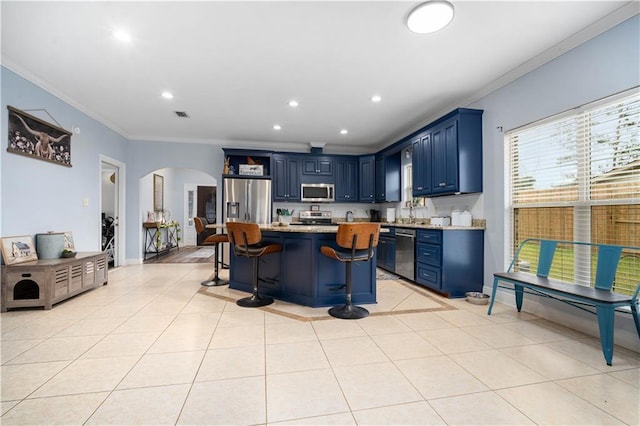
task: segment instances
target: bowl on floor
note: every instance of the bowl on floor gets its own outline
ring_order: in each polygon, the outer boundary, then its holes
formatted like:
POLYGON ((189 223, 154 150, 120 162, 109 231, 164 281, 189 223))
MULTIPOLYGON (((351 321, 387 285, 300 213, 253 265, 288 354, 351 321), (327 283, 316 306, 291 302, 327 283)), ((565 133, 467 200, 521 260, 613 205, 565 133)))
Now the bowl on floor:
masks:
POLYGON ((465 294, 467 302, 478 305, 485 305, 489 303, 490 296, 486 294, 479 292, 467 292, 465 294))

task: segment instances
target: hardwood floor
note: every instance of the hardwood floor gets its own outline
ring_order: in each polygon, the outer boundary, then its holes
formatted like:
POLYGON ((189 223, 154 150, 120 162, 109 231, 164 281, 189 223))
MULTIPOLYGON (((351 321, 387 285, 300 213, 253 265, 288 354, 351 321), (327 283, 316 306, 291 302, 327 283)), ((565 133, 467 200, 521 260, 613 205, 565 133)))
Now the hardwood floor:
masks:
POLYGON ((212 247, 203 247, 189 246, 187 247, 180 247, 179 250, 171 250, 170 252, 160 256, 156 260, 156 257, 150 257, 144 261, 144 264, 160 263, 212 263, 214 259, 214 252, 212 247))

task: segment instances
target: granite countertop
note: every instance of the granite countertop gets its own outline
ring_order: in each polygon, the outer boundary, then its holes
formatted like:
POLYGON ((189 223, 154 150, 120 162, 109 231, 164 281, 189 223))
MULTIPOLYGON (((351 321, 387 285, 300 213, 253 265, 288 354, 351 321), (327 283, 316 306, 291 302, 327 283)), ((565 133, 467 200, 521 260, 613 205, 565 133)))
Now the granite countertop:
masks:
POLYGON ((429 223, 415 223, 411 224, 405 223, 394 223, 382 222, 380 223, 381 227, 392 227, 412 229, 426 229, 449 230, 486 230, 486 220, 480 219, 473 219, 472 226, 440 226, 432 225, 429 223))
MULTIPOLYGON (((290 233, 336 233, 340 222, 337 222, 332 225, 293 225, 287 224, 283 227, 275 222, 271 224, 259 224, 261 231, 270 231, 290 233)), ((485 230, 484 221, 479 223, 474 219, 473 225, 469 227, 463 226, 437 226, 429 224, 406 224, 381 222, 381 232, 389 232, 384 229, 388 227, 393 227, 413 229, 425 229, 450 230, 485 230)), ((224 225, 220 224, 215 225, 211 224, 205 226, 208 228, 224 228, 224 225)))
POLYGON ((439 226, 428 224, 411 224, 389 223, 381 223, 382 226, 403 228, 414 229, 427 229, 450 230, 485 230, 486 228, 485 226, 477 225, 473 224, 472 226, 439 226))
POLYGON ((273 231, 277 232, 298 233, 337 233, 338 228, 338 224, 332 225, 292 225, 286 224, 285 226, 270 224, 260 224, 260 229, 263 231, 273 231))

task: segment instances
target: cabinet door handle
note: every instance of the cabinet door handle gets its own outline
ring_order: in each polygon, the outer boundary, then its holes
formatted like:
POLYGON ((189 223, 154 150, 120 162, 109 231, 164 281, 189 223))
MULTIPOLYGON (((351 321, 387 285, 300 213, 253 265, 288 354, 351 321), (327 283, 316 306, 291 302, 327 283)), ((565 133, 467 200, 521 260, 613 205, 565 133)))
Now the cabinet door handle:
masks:
POLYGON ((445 182, 440 182, 439 185, 439 187, 443 187, 447 185, 446 184, 445 182))
POLYGON ((424 188, 421 186, 420 186, 416 189, 421 190, 424 188))

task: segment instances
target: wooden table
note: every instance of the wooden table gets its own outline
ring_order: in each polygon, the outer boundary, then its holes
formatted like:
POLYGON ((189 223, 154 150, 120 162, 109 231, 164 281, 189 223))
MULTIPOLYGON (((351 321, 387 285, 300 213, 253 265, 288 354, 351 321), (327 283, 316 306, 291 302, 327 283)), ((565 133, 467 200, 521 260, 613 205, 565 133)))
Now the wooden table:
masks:
POLYGON ((175 223, 169 223, 165 224, 154 222, 143 222, 143 229, 145 230, 144 245, 144 251, 143 260, 146 260, 148 255, 154 255, 157 259, 160 255, 168 253, 173 247, 179 251, 178 230, 178 225, 175 223))

